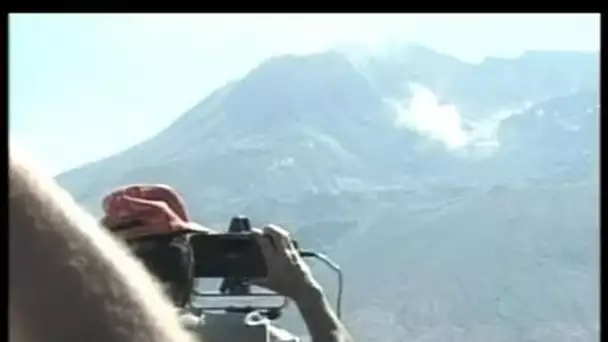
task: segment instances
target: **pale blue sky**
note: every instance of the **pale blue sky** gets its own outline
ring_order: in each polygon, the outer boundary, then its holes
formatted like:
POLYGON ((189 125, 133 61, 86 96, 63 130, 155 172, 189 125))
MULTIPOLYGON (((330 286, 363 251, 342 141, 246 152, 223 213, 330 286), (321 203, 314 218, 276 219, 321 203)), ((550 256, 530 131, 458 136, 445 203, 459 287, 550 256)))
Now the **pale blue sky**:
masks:
POLYGON ((468 60, 477 61, 486 56, 516 56, 525 50, 573 50, 598 51, 600 42, 599 15, 323 15, 222 15, 218 14, 156 15, 46 14, 36 15, 12 14, 9 19, 9 136, 21 144, 52 174, 113 154, 156 133, 216 88, 242 75, 269 56, 284 53, 310 53, 344 43, 356 43, 371 47, 388 40, 402 40, 422 43, 432 48, 468 60))

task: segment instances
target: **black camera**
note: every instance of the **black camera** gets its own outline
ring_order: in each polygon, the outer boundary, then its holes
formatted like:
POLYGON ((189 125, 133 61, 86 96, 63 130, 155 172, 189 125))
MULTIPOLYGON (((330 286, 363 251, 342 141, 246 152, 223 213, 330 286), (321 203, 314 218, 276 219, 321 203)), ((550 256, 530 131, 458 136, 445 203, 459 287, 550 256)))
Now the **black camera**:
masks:
POLYGON ((194 255, 194 278, 223 278, 219 287, 219 293, 193 291, 198 298, 194 306, 201 310, 215 310, 219 309, 237 312, 249 312, 254 308, 270 310, 274 313, 274 317, 278 317, 278 311, 288 303, 285 298, 272 292, 265 292, 252 291, 251 280, 256 279, 267 278, 267 268, 265 259, 257 240, 251 230, 251 225, 246 217, 239 216, 232 219, 227 233, 209 234, 196 234, 190 237, 190 242, 194 255), (221 297, 223 301, 217 302, 221 297))
MULTIPOLYGON (((280 317, 280 312, 287 304, 287 299, 273 292, 252 292, 251 280, 266 278, 268 271, 265 258, 255 236, 252 232, 250 223, 247 217, 238 216, 233 218, 227 233, 213 234, 195 234, 190 237, 190 242, 194 255, 194 278, 221 278, 222 282, 219 289, 219 293, 193 291, 200 301, 192 306, 201 311, 219 309, 236 312, 251 312, 254 308, 267 310, 267 317, 274 319, 280 317), (233 304, 215 305, 211 303, 201 304, 200 299, 212 300, 214 298, 233 298, 238 300, 233 304), (267 300, 274 299, 274 303, 252 304, 251 298, 267 300)), ((324 255, 310 251, 303 251, 299 249, 296 240, 291 240, 301 257, 316 257, 338 273, 338 315, 342 288, 342 275, 339 267, 324 255)))
POLYGON ((209 234, 198 234, 191 236, 190 243, 194 251, 194 257, 195 261, 194 274, 195 278, 238 278, 242 279, 265 278, 267 275, 267 269, 264 257, 257 241, 251 231, 251 227, 248 217, 238 216, 232 219, 227 233, 209 234))
POLYGON ((190 242, 193 249, 195 262, 194 271, 195 278, 242 278, 246 279, 263 278, 267 277, 267 269, 264 257, 257 241, 251 232, 227 232, 229 233, 211 234, 198 234, 191 237, 190 242))

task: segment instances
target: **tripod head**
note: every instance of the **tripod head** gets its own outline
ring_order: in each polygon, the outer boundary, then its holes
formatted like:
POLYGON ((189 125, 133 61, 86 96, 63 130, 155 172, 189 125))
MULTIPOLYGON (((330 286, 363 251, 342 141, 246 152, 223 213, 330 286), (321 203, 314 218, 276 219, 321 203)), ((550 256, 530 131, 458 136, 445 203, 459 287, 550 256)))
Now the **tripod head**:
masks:
MULTIPOLYGON (((251 293, 251 287, 246 278, 232 277, 224 278, 219 290, 221 294, 236 295, 246 295, 251 293)), ((250 222, 248 218, 243 216, 237 216, 233 217, 230 223, 228 231, 230 233, 246 233, 251 232, 251 226, 250 222)))

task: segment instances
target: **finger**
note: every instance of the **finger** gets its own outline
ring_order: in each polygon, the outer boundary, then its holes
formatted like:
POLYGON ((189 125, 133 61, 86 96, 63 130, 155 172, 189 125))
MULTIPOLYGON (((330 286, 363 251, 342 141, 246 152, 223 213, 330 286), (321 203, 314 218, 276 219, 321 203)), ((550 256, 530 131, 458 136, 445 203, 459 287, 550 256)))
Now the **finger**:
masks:
POLYGON ((258 243, 259 246, 267 265, 271 263, 272 261, 276 259, 277 250, 272 241, 268 236, 260 234, 253 234, 254 237, 258 243))
POLYGON ((283 228, 273 224, 265 226, 263 231, 265 235, 270 237, 274 242, 276 246, 282 248, 286 250, 290 250, 290 240, 289 233, 283 228))
POLYGON ((297 253, 297 249, 292 241, 290 234, 287 230, 277 225, 270 224, 268 226, 269 232, 274 232, 273 241, 280 237, 281 242, 280 246, 288 252, 297 253))
POLYGON ((286 255, 290 261, 295 262, 297 262, 299 259, 299 253, 294 249, 290 249, 286 251, 286 255))
POLYGON ((256 236, 256 239, 261 239, 265 240, 270 243, 275 251, 277 250, 277 245, 271 237, 266 234, 263 233, 265 232, 261 229, 257 228, 252 228, 251 232, 256 236))

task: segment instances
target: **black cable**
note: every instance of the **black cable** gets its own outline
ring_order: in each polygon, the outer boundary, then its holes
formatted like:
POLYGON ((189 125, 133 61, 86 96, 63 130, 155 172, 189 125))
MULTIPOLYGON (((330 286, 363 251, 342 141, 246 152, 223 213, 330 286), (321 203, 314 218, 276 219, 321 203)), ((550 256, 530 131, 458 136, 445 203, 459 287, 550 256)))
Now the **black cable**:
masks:
POLYGON ((325 254, 309 251, 299 251, 300 256, 304 258, 314 258, 323 262, 327 266, 337 273, 338 277, 338 290, 336 302, 336 310, 338 318, 341 319, 341 307, 343 287, 343 274, 339 265, 338 265, 330 259, 325 254))

